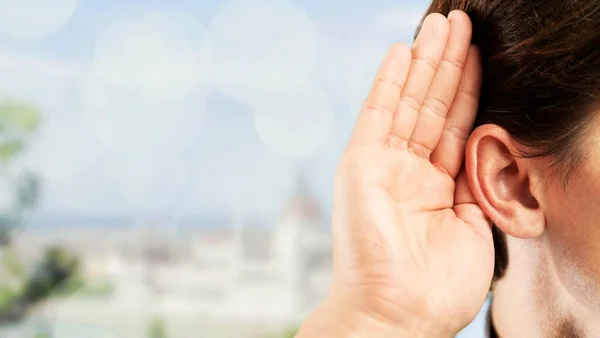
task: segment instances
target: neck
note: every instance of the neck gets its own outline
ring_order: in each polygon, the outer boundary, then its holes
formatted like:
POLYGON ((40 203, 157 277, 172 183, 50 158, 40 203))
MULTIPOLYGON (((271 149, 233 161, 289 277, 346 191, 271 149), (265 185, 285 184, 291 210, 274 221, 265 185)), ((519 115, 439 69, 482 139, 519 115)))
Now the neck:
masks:
POLYGON ((507 237, 509 250, 509 266, 504 277, 495 282, 493 289, 492 320, 499 337, 561 337, 566 338, 593 337, 600 337, 600 325, 596 319, 600 317, 600 312, 591 310, 580 302, 568 292, 558 275, 548 251, 544 249, 544 245, 539 243, 532 245, 531 240, 520 240, 507 237))

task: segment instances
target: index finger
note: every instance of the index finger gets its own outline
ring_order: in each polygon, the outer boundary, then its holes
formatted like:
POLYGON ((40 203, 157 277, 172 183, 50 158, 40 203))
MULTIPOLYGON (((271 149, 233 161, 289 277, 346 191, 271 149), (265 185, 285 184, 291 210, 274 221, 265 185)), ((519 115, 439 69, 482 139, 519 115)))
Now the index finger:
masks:
POLYGON ((378 71, 371 90, 358 116, 351 139, 352 143, 382 144, 385 143, 392 125, 394 114, 399 104, 400 96, 407 78, 410 66, 412 56, 410 48, 403 44, 397 43, 392 46, 387 54, 378 71))

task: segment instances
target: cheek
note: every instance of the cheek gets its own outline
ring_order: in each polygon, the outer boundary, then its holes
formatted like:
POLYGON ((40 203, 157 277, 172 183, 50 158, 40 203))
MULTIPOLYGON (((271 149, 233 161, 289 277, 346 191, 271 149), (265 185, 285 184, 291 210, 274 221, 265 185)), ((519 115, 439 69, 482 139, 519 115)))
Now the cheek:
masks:
POLYGON ((547 223, 544 235, 551 258, 561 283, 575 298, 591 307, 600 309, 600 180, 589 180, 575 179, 570 182, 566 192, 561 188, 549 191, 545 199, 544 207, 546 214, 547 223))

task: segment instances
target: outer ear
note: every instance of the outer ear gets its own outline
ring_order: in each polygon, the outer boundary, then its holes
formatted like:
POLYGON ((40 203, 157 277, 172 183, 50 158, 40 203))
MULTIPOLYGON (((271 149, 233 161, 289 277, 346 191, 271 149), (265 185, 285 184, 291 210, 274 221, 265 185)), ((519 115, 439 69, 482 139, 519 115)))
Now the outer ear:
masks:
POLYGON ((541 208, 530 185, 533 180, 534 171, 532 165, 532 160, 519 157, 515 143, 511 136, 501 127, 491 124, 486 124, 475 129, 468 140, 466 149, 465 166, 470 186, 475 198, 482 209, 498 228, 510 236, 521 238, 529 238, 541 235, 545 227, 545 214, 541 208))

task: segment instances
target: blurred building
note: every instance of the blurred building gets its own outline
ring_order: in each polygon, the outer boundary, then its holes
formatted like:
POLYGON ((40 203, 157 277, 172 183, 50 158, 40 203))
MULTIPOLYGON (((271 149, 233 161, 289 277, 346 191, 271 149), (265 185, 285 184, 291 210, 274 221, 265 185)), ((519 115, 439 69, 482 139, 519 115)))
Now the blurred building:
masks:
MULTIPOLYGON (((326 294, 331 278, 331 242, 328 217, 324 214, 316 197, 312 192, 302 171, 298 176, 294 191, 276 219, 270 222, 252 216, 235 215, 215 226, 177 228, 158 223, 138 223, 137 227, 112 229, 80 228, 42 233, 24 232, 15 241, 16 250, 27 255, 29 262, 46 246, 59 244, 73 250, 81 257, 84 275, 91 280, 110 280, 114 285, 115 292, 103 298, 90 299, 83 295, 76 295, 67 302, 54 304, 60 308, 61 320, 79 320, 87 316, 99 317, 104 307, 110 318, 98 319, 109 326, 114 326, 115 318, 125 318, 136 313, 128 313, 126 302, 140 303, 138 298, 131 298, 134 290, 148 290, 144 310, 167 314, 167 326, 183 318, 204 317, 220 322, 268 327, 280 325, 284 327, 297 325, 326 294)), ((134 333, 128 332, 127 336, 136 337, 134 333)))

